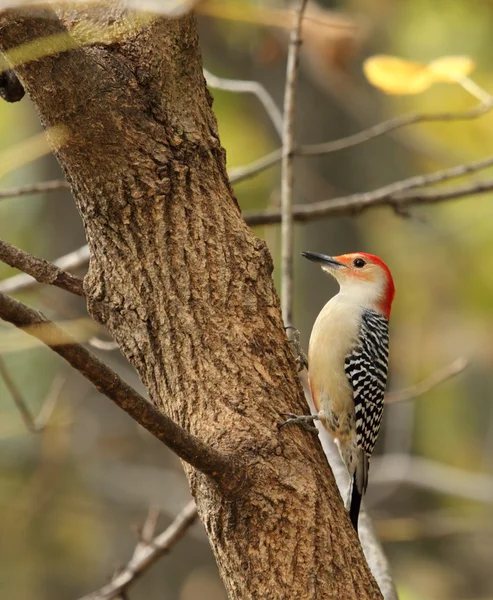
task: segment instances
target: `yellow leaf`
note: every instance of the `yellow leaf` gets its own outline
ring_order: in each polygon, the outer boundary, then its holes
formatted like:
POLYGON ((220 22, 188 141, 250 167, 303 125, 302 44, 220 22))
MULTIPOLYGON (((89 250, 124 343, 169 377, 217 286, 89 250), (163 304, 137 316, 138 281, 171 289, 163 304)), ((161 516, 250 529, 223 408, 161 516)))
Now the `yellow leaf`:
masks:
POLYGON ((468 76, 475 67, 474 61, 470 58, 466 56, 449 56, 445 57, 442 57, 433 61, 428 64, 427 68, 433 75, 434 81, 455 82, 463 78, 468 76))
POLYGON ((473 70, 475 63, 471 58, 464 56, 451 56, 439 58, 427 64, 409 61, 391 56, 377 55, 367 59, 363 65, 364 72, 369 82, 388 94, 416 94, 424 91, 437 82, 455 83, 466 77, 473 70))
POLYGON ((419 93, 427 89, 432 84, 432 77, 425 64, 409 61, 395 57, 382 55, 377 55, 367 59, 363 65, 364 72, 369 82, 388 94, 400 95, 403 94, 414 94, 419 93))

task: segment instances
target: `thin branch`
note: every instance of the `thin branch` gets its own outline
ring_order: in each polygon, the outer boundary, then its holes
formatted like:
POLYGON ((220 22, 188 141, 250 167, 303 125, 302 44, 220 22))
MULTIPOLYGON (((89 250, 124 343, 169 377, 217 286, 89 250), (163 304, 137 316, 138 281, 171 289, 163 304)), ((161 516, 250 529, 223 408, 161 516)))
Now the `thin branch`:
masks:
POLYGON ((427 393, 446 381, 456 376, 464 371, 469 365, 469 361, 464 358, 460 358, 449 365, 437 371, 429 377, 417 384, 401 390, 390 393, 386 396, 385 401, 388 404, 407 401, 415 399, 427 393))
POLYGON ((425 190, 421 192, 416 192, 410 191, 396 194, 394 198, 390 198, 389 202, 383 203, 399 207, 415 204, 430 204, 437 203, 473 195, 479 195, 493 191, 493 178, 453 187, 449 187, 436 190, 425 190))
POLYGON ((154 537, 160 512, 159 508, 155 506, 151 506, 148 511, 148 514, 144 523, 139 533, 140 541, 147 545, 151 544, 154 537))
POLYGON ((263 85, 256 81, 251 81, 223 78, 215 75, 204 69, 203 72, 208 84, 213 88, 240 93, 251 93, 255 95, 263 105, 279 136, 282 137, 283 119, 282 114, 276 104, 272 97, 263 85))
POLYGON ((48 261, 36 257, 4 241, 0 240, 0 260, 12 267, 23 271, 34 278, 38 282, 56 286, 64 290, 83 297, 84 295, 83 284, 83 280, 66 272, 48 261))
MULTIPOLYGON (((431 122, 448 122, 474 119, 484 115, 493 108, 493 97, 487 94, 487 100, 466 111, 445 113, 415 114, 399 116, 370 127, 360 132, 335 140, 318 144, 309 144, 292 149, 295 155, 308 157, 319 156, 347 149, 408 126, 420 123, 431 122)), ((282 148, 273 151, 245 166, 232 169, 230 178, 232 183, 238 182, 253 176, 277 164, 283 158, 282 148)))
POLYGON ((219 483, 224 490, 232 492, 241 484, 246 475, 233 456, 227 455, 209 446, 185 430, 160 411, 119 377, 115 372, 89 352, 86 348, 76 342, 74 338, 50 321, 41 313, 32 309, 8 296, 0 293, 0 318, 20 328, 27 328, 26 333, 40 340, 69 363, 98 389, 137 422, 174 452, 183 460, 219 483))
POLYGON ((292 321, 292 299, 294 244, 293 223, 294 161, 294 137, 296 86, 299 67, 299 51, 301 43, 301 31, 304 11, 308 0, 300 0, 295 16, 290 36, 287 65, 283 113, 282 147, 281 184, 281 209, 282 213, 281 222, 281 300, 284 323, 290 325, 292 321))
POLYGON ((429 459, 414 456, 395 454, 396 455, 376 456, 372 458, 372 468, 371 485, 379 485, 401 483, 405 485, 410 485, 438 493, 490 504, 493 503, 493 477, 480 473, 472 473, 429 459))
MULTIPOLYGON (((466 165, 461 165, 429 174, 416 176, 384 186, 370 192, 358 193, 293 207, 293 217, 295 221, 305 222, 331 216, 341 216, 356 215, 371 207, 384 206, 390 206, 399 212, 409 205, 420 204, 431 204, 469 195, 485 193, 493 189, 493 180, 489 179, 465 184, 460 186, 444 188, 433 190, 411 191, 415 188, 446 181, 483 169, 493 164, 493 157, 489 157, 466 165)), ((276 209, 244 214, 245 221, 252 226, 259 225, 273 224, 281 222, 281 212, 276 209)))
MULTIPOLYGON (((411 541, 442 537, 472 534, 487 536, 489 540, 493 532, 491 522, 486 522, 483 516, 469 517, 450 514, 442 509, 413 515, 408 517, 387 518, 378 521, 378 531, 381 538, 386 542, 411 541)), ((492 600, 491 596, 488 600, 492 600)))
POLYGON ((277 149, 245 166, 228 169, 228 175, 231 183, 237 183, 253 176, 275 165, 281 161, 282 155, 282 149, 277 149))
MULTIPOLYGON (((88 246, 86 244, 80 248, 65 255, 64 255, 53 262, 53 265, 63 270, 74 270, 88 263, 90 255, 88 246)), ((19 274, 4 280, 0 282, 0 293, 10 293, 24 291, 36 284, 36 280, 28 274, 19 274)))
POLYGON ((54 378, 51 385, 45 400, 41 408, 35 421, 36 426, 38 431, 43 430, 47 424, 61 395, 63 389, 68 378, 58 373, 54 378))
POLYGON ((17 385, 8 370, 2 357, 0 355, 0 376, 3 380, 15 404, 28 431, 34 433, 38 433, 44 430, 51 416, 67 378, 57 375, 54 379, 45 400, 37 417, 34 417, 17 385))
POLYGON ((14 197, 18 197, 26 195, 55 191, 57 190, 70 189, 68 182, 64 180, 53 180, 44 182, 0 190, 0 200, 14 197))
POLYGON ((493 108, 493 97, 489 95, 482 102, 469 110, 457 112, 433 113, 422 113, 399 116, 383 122, 352 135, 336 140, 318 144, 314 144, 303 146, 298 153, 303 156, 310 156, 326 154, 352 147, 376 138, 401 128, 420 123, 431 122, 444 122, 470 120, 483 116, 493 108))
POLYGON ((196 504, 192 501, 186 505, 167 529, 149 542, 143 540, 138 543, 128 564, 106 585, 94 593, 85 596, 79 600, 111 600, 126 593, 127 588, 164 554, 170 550, 184 535, 197 518, 196 504))

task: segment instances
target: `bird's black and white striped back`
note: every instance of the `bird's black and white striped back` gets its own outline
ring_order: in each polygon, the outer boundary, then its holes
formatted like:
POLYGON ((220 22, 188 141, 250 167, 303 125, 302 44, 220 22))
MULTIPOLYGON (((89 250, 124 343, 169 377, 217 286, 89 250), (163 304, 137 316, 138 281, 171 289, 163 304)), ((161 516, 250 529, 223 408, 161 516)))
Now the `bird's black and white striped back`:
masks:
POLYGON ((383 411, 388 368, 388 347, 389 343, 388 328, 388 320, 382 315, 373 310, 365 310, 362 315, 358 339, 358 343, 345 358, 345 371, 352 388, 355 408, 357 444, 359 448, 363 449, 369 458, 373 451, 379 432, 383 411))

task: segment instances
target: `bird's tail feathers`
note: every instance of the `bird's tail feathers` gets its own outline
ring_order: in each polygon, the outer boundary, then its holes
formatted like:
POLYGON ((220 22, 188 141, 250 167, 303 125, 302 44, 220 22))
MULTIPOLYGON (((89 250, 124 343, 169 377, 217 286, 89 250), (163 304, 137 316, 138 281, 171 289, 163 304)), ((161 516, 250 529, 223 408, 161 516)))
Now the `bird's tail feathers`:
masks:
POLYGON ((350 493, 350 505, 349 512, 350 518, 356 532, 358 531, 358 521, 362 497, 366 492, 368 481, 369 459, 365 452, 361 450, 358 462, 354 473, 350 493))

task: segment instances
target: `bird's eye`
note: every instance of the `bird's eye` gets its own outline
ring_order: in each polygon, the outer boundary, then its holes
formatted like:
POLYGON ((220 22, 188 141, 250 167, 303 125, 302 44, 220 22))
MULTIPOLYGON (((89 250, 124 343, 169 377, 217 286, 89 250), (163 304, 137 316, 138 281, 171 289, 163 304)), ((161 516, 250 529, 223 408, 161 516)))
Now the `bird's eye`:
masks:
POLYGON ((354 267, 359 268, 361 268, 365 266, 366 262, 361 258, 356 258, 353 263, 354 267))

